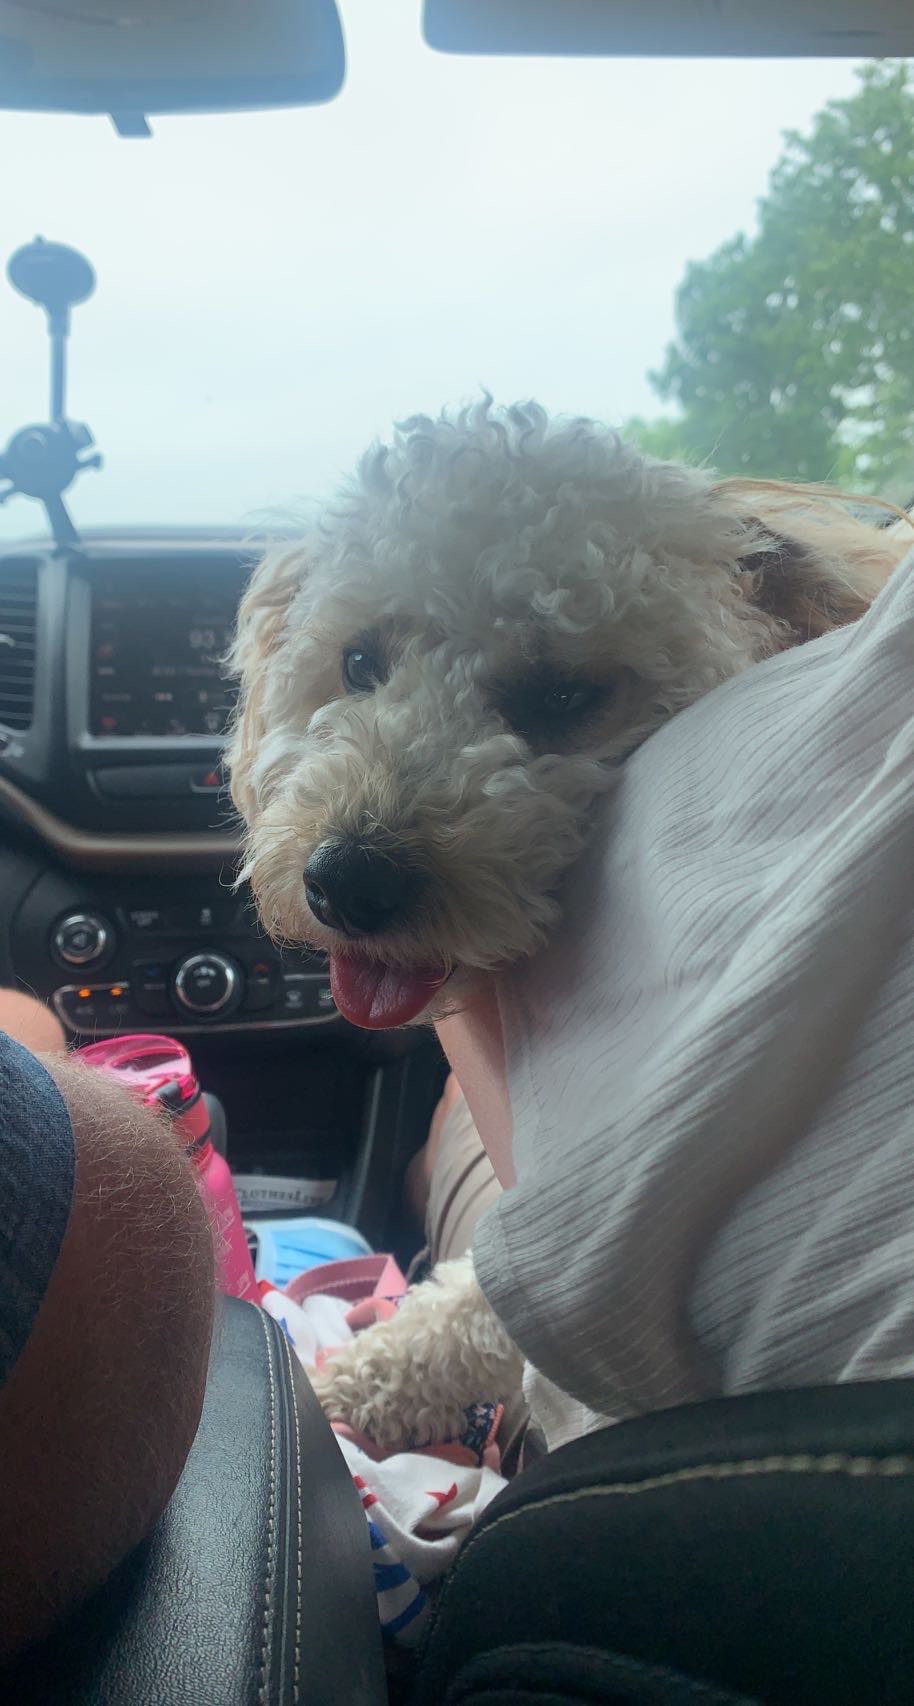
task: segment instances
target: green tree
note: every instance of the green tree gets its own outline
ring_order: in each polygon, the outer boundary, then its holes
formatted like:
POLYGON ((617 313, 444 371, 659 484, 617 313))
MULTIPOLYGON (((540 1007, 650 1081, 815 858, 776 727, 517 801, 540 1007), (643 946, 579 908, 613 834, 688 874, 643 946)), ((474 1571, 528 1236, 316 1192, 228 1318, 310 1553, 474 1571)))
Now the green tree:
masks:
POLYGON ((914 488, 914 73, 910 62, 870 62, 859 72, 859 88, 850 98, 830 102, 814 121, 808 137, 790 132, 759 209, 757 234, 732 238, 706 260, 690 264, 676 297, 677 334, 652 382, 660 397, 679 406, 677 419, 635 424, 635 433, 648 448, 668 442, 694 461, 709 461, 726 473, 848 482, 859 488, 909 494, 914 488))
POLYGON ((638 445, 648 454, 663 460, 693 460, 693 450, 686 436, 683 421, 670 417, 659 417, 648 421, 641 417, 632 417, 623 424, 622 431, 624 436, 638 445))

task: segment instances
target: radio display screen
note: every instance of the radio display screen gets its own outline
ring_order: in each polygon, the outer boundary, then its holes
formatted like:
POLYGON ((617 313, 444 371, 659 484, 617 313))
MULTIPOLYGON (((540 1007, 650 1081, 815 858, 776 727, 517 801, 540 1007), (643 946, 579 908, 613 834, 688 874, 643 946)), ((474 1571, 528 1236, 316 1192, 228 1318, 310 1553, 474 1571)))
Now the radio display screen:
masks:
POLYGON ((92 597, 90 733, 97 737, 219 737, 224 733, 234 700, 233 685, 226 680, 222 660, 229 644, 242 585, 241 571, 201 575, 198 567, 177 573, 171 564, 152 574, 147 568, 132 570, 129 564, 95 573, 92 597))

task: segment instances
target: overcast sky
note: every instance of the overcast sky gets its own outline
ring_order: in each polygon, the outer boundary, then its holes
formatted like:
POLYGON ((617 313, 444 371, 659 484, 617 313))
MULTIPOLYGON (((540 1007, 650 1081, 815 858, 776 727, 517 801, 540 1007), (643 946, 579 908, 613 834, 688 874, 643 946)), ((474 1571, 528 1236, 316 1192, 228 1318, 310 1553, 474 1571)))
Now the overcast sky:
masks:
MULTIPOLYGON (((659 410, 645 377, 673 331, 673 296, 685 263, 751 223, 785 127, 805 127, 825 100, 853 89, 853 67, 846 61, 736 62, 474 60, 438 57, 419 38, 419 0, 343 0, 350 69, 342 96, 329 107, 265 115, 156 120, 151 141, 120 141, 106 120, 1 114, 3 256, 37 233, 82 248, 99 273, 97 295, 74 315, 69 413, 90 423, 107 465, 73 489, 78 522, 234 522, 326 492, 371 438, 399 416, 466 396, 485 383, 501 401, 534 395, 550 407, 614 419, 659 410)), ((47 410, 44 317, 0 281, 0 439, 47 410)), ((33 533, 39 512, 19 499, 0 511, 0 536, 33 533)))

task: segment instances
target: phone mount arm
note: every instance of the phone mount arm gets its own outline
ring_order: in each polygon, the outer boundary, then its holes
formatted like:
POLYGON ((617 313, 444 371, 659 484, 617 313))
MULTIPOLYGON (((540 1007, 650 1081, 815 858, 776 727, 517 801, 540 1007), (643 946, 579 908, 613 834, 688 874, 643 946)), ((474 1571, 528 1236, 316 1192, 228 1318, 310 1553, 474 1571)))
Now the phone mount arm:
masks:
POLYGON ((55 542, 61 549, 79 545, 79 538, 62 496, 79 472, 102 466, 100 454, 82 455, 94 443, 87 425, 66 420, 66 354, 71 308, 89 297, 95 288, 95 274, 89 262, 75 249, 38 239, 16 251, 8 263, 7 277, 14 288, 46 311, 50 346, 50 422, 27 427, 14 434, 0 460, 0 505, 15 495, 25 495, 43 503, 55 542))

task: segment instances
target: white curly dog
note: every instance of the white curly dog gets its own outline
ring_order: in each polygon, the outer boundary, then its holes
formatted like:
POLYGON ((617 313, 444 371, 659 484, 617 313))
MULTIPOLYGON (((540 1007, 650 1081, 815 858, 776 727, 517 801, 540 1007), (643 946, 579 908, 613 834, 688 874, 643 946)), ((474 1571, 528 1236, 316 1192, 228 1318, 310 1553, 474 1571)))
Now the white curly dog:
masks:
MULTIPOLYGON (((243 600, 233 655, 242 688, 229 750, 233 797, 247 827, 245 867, 265 926, 275 938, 327 949, 336 1004, 354 1024, 374 1028, 428 1023, 459 1008, 482 974, 536 950, 561 922, 561 880, 585 843, 595 804, 626 757, 669 717, 755 661, 858 617, 910 543, 897 529, 866 524, 834 498, 778 484, 715 480, 705 472, 653 460, 590 419, 553 420, 534 403, 498 410, 486 399, 455 414, 411 419, 362 459, 356 476, 301 543, 268 554, 243 600)), ((521 1357, 477 1286, 470 1257, 446 1264, 407 1297, 394 1319, 359 1334, 313 1381, 327 1413, 367 1432, 384 1450, 459 1432, 465 1406, 481 1397, 506 1397, 520 1381, 521 1357)))

